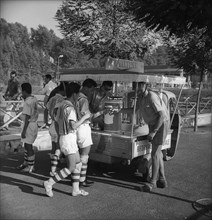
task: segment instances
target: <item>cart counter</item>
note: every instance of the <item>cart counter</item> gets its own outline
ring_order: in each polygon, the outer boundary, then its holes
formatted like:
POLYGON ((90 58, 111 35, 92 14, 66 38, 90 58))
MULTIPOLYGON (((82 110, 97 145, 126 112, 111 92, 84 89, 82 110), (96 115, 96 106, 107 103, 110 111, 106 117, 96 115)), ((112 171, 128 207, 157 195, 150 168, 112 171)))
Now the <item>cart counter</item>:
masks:
MULTIPOLYGON (((130 137, 130 133, 131 132, 122 134, 121 132, 116 132, 100 131, 96 131, 92 131, 93 146, 91 147, 90 158, 92 160, 110 164, 116 163, 125 160, 131 161, 134 158, 151 153, 151 143, 147 142, 146 135, 137 137, 137 136, 130 137)), ((171 130, 168 135, 165 143, 162 149, 165 149, 170 148, 171 144, 171 130)))

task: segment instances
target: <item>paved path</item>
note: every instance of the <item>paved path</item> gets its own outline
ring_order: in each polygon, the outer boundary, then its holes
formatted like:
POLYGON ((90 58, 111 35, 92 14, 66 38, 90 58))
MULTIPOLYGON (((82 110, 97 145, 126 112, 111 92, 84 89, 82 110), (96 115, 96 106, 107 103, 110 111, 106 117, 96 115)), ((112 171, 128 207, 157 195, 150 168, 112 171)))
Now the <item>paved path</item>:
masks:
POLYGON ((1 211, 1 219, 145 219, 149 220, 156 219, 184 219, 201 220, 210 218, 198 212, 192 207, 192 203, 199 199, 211 197, 212 188, 211 163, 211 128, 199 128, 198 132, 194 133, 192 129, 183 129, 182 132, 178 149, 175 157, 171 160, 165 163, 166 173, 169 185, 168 189, 157 189, 150 193, 141 192, 140 188, 143 184, 141 177, 129 176, 125 169, 117 170, 112 167, 102 168, 95 163, 91 163, 89 171, 89 178, 95 182, 93 186, 86 189, 90 194, 86 197, 71 197, 71 191, 70 180, 68 179, 55 185, 53 198, 46 197, 42 182, 47 179, 50 166, 49 156, 47 151, 36 153, 36 172, 30 175, 16 171, 15 167, 20 163, 22 156, 20 153, 7 155, 0 155, 1 163, 0 169, 1 173, 1 211))

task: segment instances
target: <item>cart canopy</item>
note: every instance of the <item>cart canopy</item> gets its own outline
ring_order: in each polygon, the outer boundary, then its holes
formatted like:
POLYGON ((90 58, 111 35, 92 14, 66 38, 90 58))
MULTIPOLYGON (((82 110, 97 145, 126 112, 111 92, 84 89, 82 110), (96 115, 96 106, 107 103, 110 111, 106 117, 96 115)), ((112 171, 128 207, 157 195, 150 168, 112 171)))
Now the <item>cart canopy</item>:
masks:
POLYGON ((158 75, 148 74, 136 72, 121 70, 96 69, 62 69, 60 73, 60 81, 82 81, 86 79, 86 78, 90 78, 96 81, 102 81, 109 80, 121 82, 141 82, 154 83, 158 83, 165 84, 163 83, 172 84, 184 84, 186 83, 186 79, 185 77, 177 76, 172 76, 158 75))

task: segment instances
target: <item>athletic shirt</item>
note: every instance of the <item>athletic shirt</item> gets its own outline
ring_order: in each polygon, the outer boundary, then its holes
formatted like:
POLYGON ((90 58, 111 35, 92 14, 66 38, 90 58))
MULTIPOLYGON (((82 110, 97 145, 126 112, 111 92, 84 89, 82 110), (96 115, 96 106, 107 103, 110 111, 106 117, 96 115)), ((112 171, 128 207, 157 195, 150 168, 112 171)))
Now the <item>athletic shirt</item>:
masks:
POLYGON ((169 117, 168 118, 168 113, 167 108, 164 103, 160 98, 158 95, 153 92, 149 91, 147 95, 142 97, 138 97, 138 106, 139 112, 144 120, 148 125, 155 125, 157 121, 158 114, 156 114, 160 111, 162 112, 164 117, 164 121, 167 121, 169 117))
POLYGON ((55 120, 58 124, 59 128, 59 135, 67 135, 69 133, 73 133, 77 131, 70 127, 69 121, 71 120, 76 122, 77 120, 76 112, 74 107, 72 103, 71 102, 67 100, 63 100, 58 106, 57 113, 55 119, 55 120))
MULTIPOLYGON (((79 121, 87 112, 90 112, 89 107, 89 102, 87 96, 80 92, 79 95, 76 106, 77 113, 77 117, 79 121)), ((83 124, 90 123, 89 119, 88 119, 84 121, 83 124)))
POLYGON ((37 122, 39 113, 38 112, 37 100, 36 97, 32 96, 30 96, 26 98, 24 102, 22 114, 25 115, 31 116, 30 117, 29 122, 37 122))
POLYGON ((56 106, 64 100, 64 96, 60 95, 62 94, 57 93, 56 95, 51 98, 50 99, 47 104, 47 108, 52 119, 53 121, 54 119, 54 114, 55 106, 56 106))

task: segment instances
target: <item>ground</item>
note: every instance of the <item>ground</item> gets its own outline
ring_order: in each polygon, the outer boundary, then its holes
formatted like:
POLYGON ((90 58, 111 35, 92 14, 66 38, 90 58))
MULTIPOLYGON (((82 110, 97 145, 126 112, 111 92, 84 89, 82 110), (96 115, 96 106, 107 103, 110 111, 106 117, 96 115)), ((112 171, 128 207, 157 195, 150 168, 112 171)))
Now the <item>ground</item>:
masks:
POLYGON ((212 198, 211 158, 212 154, 211 147, 211 127, 201 127, 196 133, 190 128, 182 129, 179 145, 175 157, 171 160, 165 163, 165 169, 169 187, 165 189, 156 189, 150 193, 141 192, 141 188, 144 183, 140 176, 130 176, 124 168, 118 170, 113 167, 104 167, 94 163, 90 163, 88 179, 93 180, 95 185, 85 189, 90 193, 87 197, 72 197, 71 192, 70 179, 67 179, 55 185, 54 190, 54 198, 46 197, 42 182, 48 178, 50 163, 48 151, 36 152, 36 171, 31 175, 17 171, 15 167, 20 164, 23 157, 21 153, 5 155, 0 155, 1 159, 1 164, 0 168, 1 174, 1 219, 145 219, 149 220, 156 219, 188 219, 197 220, 209 219, 209 213, 205 213, 197 212, 193 206, 193 202, 199 199, 208 198, 212 198))

